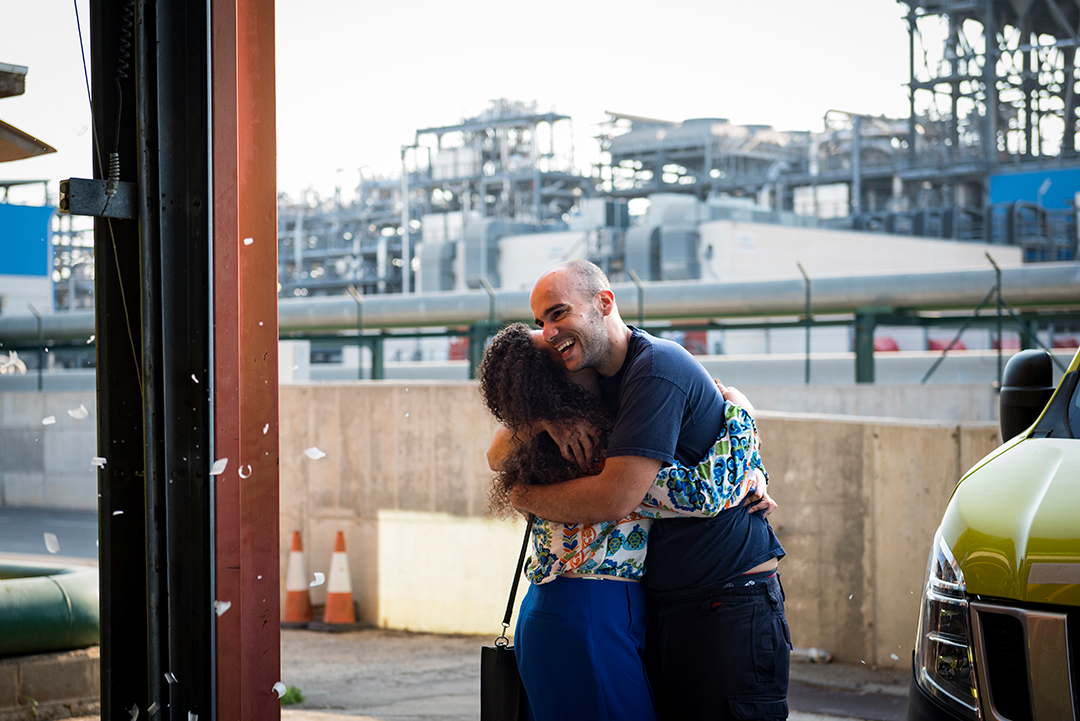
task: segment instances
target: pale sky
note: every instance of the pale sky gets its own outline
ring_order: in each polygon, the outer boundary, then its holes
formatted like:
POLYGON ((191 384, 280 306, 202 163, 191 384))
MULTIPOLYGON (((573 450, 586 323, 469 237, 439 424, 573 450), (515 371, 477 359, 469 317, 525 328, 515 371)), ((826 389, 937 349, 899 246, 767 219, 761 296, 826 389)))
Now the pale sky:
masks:
MULTIPOLYGON (((383 176, 398 173, 400 146, 411 143, 416 128, 449 125, 482 112, 494 97, 536 102, 539 109, 573 116, 576 158, 583 167, 596 156, 594 136, 606 110, 673 120, 720 116, 737 123, 769 124, 783 130, 821 130, 823 115, 829 108, 905 118, 908 57, 905 7, 894 0, 669 0, 664 3, 640 1, 548 0, 542 3, 323 0, 277 0, 278 189, 295 194, 308 186, 328 195, 337 181, 350 190, 362 165, 383 176)), ((90 117, 72 0, 0 0, 0 62, 29 66, 25 96, 0 100, 0 118, 58 148, 58 154, 0 165, 0 179, 49 179, 53 194, 62 177, 90 177, 90 117)), ((88 54, 87 0, 77 0, 88 54)))

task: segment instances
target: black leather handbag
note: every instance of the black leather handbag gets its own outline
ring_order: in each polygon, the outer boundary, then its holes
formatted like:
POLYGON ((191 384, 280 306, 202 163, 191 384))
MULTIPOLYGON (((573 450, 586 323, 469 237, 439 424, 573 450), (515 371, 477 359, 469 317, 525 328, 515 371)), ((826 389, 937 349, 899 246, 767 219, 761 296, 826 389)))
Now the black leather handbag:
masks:
POLYGON ((532 524, 531 515, 525 528, 525 534, 510 591, 508 602, 502 623, 503 633, 494 640, 494 646, 484 646, 481 650, 480 689, 480 721, 524 721, 526 717, 526 693, 520 678, 513 646, 509 645, 506 633, 509 627, 518 583, 522 570, 532 524))

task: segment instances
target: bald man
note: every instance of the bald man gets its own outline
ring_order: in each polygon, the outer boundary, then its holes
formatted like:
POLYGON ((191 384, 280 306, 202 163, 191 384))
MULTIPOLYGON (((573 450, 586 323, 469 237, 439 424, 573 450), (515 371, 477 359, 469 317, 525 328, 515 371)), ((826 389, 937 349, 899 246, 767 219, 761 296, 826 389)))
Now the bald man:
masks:
MULTIPOLYGON (((649 533, 645 580, 649 610, 647 661, 660 719, 786 719, 790 641, 776 565, 785 552, 765 518, 775 505, 767 496, 755 505, 728 509, 711 518, 657 520, 649 533)), ((607 278, 599 267, 584 261, 570 261, 548 270, 535 284, 529 302, 544 339, 572 373, 590 367, 600 375, 603 394, 616 410, 602 471, 597 475, 515 491, 511 498, 517 508, 546 519, 567 523, 596 523, 625 517, 639 505, 662 466, 676 460, 688 466, 696 465, 716 441, 717 429, 724 427, 724 400, 705 369, 682 347, 623 323, 607 278)), ((583 461, 591 456, 592 439, 587 428, 564 426, 548 430, 567 457, 583 461)))

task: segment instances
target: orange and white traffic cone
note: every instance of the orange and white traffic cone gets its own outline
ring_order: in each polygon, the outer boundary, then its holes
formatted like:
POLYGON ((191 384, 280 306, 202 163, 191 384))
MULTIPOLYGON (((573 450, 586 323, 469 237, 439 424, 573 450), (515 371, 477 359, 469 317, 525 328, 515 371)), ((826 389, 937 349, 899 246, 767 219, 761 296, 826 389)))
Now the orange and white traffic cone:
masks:
POLYGON ((352 594, 351 582, 343 532, 339 531, 337 534, 328 577, 326 604, 322 623, 309 624, 309 629, 323 631, 343 631, 359 628, 361 624, 357 623, 352 594))
POLYGON ((287 574, 285 611, 281 626, 287 629, 306 628, 313 619, 313 615, 306 570, 302 552, 302 545, 300 533, 297 529, 293 536, 287 574))

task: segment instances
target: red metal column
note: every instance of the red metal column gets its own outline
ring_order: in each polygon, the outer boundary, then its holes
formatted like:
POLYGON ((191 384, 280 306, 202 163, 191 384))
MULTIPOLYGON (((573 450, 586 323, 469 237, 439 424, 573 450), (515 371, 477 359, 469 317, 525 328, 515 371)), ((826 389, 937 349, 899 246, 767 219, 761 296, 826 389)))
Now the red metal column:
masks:
POLYGON ((232 606, 217 619, 217 718, 223 721, 277 721, 281 707, 272 686, 280 679, 280 649, 278 488, 276 129, 275 125, 274 0, 212 0, 214 251, 215 457, 230 459, 225 472, 215 478, 216 599, 232 606))

